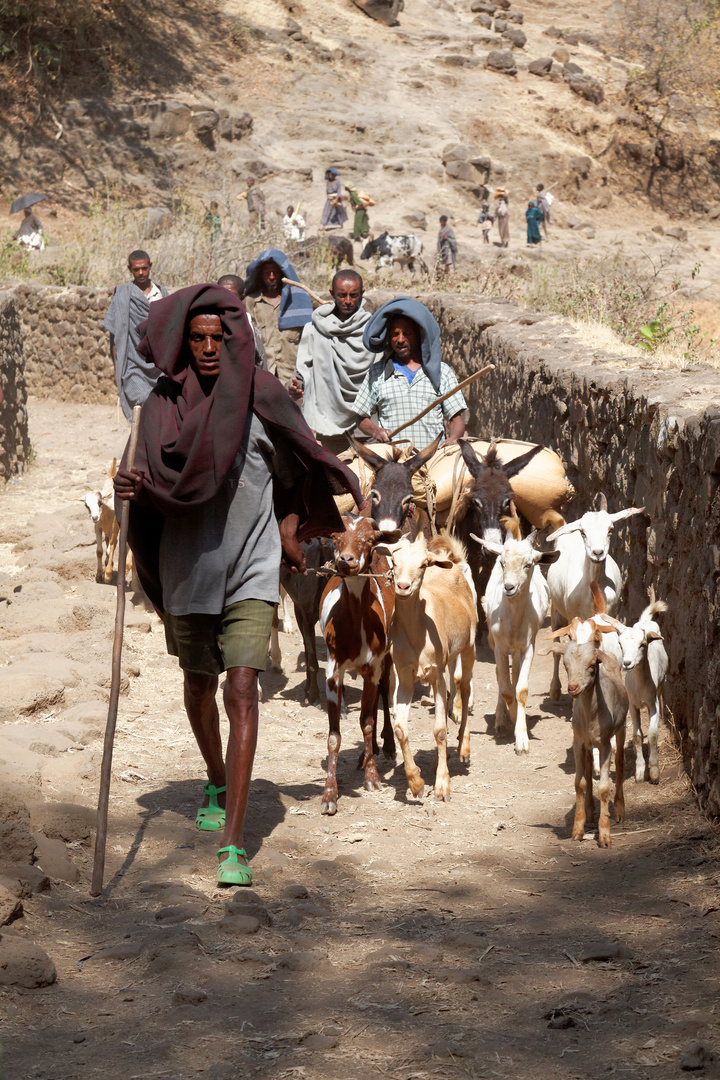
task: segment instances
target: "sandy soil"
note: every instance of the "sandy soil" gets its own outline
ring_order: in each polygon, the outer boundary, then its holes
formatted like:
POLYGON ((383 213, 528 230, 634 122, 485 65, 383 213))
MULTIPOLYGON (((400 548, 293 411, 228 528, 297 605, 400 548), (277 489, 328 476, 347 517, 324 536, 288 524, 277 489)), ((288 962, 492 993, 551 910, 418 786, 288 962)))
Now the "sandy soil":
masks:
MULTIPOLYGON (((451 756, 452 801, 407 800, 403 766, 380 759, 384 791, 365 794, 357 768, 359 683, 351 683, 340 759, 338 816, 319 815, 327 727, 323 710, 300 706, 299 635, 282 635, 286 675, 267 674, 247 832, 257 895, 214 888, 215 842, 193 828, 204 772, 182 709, 180 673, 165 653, 159 622, 138 609, 130 612, 112 791, 105 894, 95 901, 88 896, 92 848, 75 842, 68 850, 81 875, 25 902, 25 915, 12 928, 43 946, 57 965, 58 983, 43 990, 0 990, 0 1030, 7 1078, 143 1080, 156 1077, 390 1077, 407 1080, 453 1077, 675 1077, 689 1045, 699 1040, 709 1053, 704 1075, 717 1074, 720 909, 717 831, 700 816, 665 729, 660 788, 628 781, 626 826, 613 828, 613 849, 600 851, 592 834, 580 845, 569 841, 573 790, 569 708, 548 701, 549 659, 537 661, 531 677, 529 757, 516 759, 511 742, 493 734, 495 678, 487 651, 476 665, 471 764, 451 756), (610 960, 582 959, 599 942, 610 960)), ((94 488, 125 437, 113 409, 32 401, 30 415, 37 460, 24 477, 0 494, 1 569, 23 589, 56 574, 50 645, 56 658, 68 650, 88 668, 55 707, 38 709, 0 727, 4 760, 13 734, 22 728, 52 746, 54 732, 86 712, 85 742, 45 755, 34 784, 36 795, 94 804, 105 693, 97 680, 109 674, 113 590, 94 583, 94 535, 79 500, 88 484, 94 488), (69 553, 51 570, 10 543, 40 511, 47 513, 44 548, 69 553), (96 629, 56 629, 80 604, 98 608, 96 629)), ((0 646, 5 662, 26 659, 38 643, 37 614, 10 622, 11 605, 0 622, 0 646)), ((411 738, 425 781, 432 781, 435 761, 430 710, 418 695, 411 722, 411 738)))

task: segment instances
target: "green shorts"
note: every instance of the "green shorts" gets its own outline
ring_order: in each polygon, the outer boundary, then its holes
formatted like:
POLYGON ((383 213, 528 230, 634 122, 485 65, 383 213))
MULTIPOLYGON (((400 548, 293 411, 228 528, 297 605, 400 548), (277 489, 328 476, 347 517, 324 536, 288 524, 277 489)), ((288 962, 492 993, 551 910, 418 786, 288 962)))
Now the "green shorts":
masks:
POLYGON ((229 668, 246 667, 261 671, 265 670, 275 605, 262 600, 248 599, 230 605, 217 615, 198 614, 174 615, 166 612, 163 617, 168 654, 178 657, 180 666, 183 670, 211 675, 218 675, 229 668))

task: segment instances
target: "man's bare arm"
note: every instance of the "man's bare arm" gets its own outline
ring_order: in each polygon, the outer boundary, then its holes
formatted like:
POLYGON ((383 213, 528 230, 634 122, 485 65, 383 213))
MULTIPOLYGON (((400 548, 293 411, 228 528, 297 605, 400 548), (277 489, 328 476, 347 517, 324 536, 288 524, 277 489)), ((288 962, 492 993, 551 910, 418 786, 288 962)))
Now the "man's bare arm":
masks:
POLYGON ((465 423, 460 412, 449 421, 449 431, 448 436, 443 445, 447 445, 455 442, 465 435, 465 423))
POLYGON ((390 442, 390 434, 388 430, 377 425, 369 418, 363 418, 358 425, 361 431, 376 441, 381 442, 390 442))

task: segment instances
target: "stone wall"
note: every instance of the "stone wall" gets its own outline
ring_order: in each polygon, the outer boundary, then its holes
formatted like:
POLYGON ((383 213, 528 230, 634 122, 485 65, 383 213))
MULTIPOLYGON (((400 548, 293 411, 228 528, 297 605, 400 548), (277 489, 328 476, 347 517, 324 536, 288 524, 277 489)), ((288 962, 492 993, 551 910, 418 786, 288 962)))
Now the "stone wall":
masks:
POLYGON ((28 393, 33 396, 94 403, 111 402, 117 399, 107 333, 100 328, 113 292, 110 288, 40 286, 32 284, 23 284, 13 289, 22 325, 28 393))
POLYGON ((16 305, 12 295, 6 292, 0 292, 0 388, 3 400, 0 404, 0 483, 4 483, 24 469, 30 447, 28 434, 27 399, 24 366, 22 333, 16 305))
POLYGON ((492 361, 497 369, 474 386, 470 395, 473 434, 500 435, 543 442, 560 452, 578 494, 565 513, 570 521, 589 508, 597 491, 605 491, 611 512, 631 505, 646 507, 644 512, 617 527, 612 549, 626 577, 621 615, 635 620, 646 603, 650 586, 670 607, 661 620, 670 662, 665 698, 681 735, 685 762, 707 813, 720 816, 720 371, 696 366, 686 371, 627 368, 623 359, 587 348, 566 322, 496 303, 479 304, 439 295, 423 298, 442 326, 444 359, 461 375, 492 361))

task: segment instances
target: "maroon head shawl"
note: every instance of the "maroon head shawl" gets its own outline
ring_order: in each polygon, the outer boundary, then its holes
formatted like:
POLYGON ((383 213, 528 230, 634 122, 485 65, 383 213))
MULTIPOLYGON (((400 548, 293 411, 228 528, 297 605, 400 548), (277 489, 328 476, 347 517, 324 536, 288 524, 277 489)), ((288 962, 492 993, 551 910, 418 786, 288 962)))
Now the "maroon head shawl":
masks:
MULTIPOLYGON (((294 507, 300 514, 299 539, 329 535, 343 526, 332 495, 350 492, 359 507, 362 500, 356 476, 332 454, 317 443, 299 409, 276 378, 254 366, 254 340, 243 305, 229 291, 207 283, 185 288, 151 304, 149 317, 139 329, 143 335, 137 350, 164 373, 142 408, 135 465, 144 475, 144 488, 140 500, 131 502, 129 539, 142 585, 158 611, 162 611, 162 592, 159 576, 159 548, 163 518, 195 512, 218 492, 240 449, 249 407, 270 426, 272 437, 285 445, 302 467, 301 504, 294 507), (191 355, 186 342, 189 323, 194 314, 218 314, 223 323, 219 374, 210 393, 206 396, 190 363, 191 355)), ((120 467, 125 468, 127 448, 120 467)))

